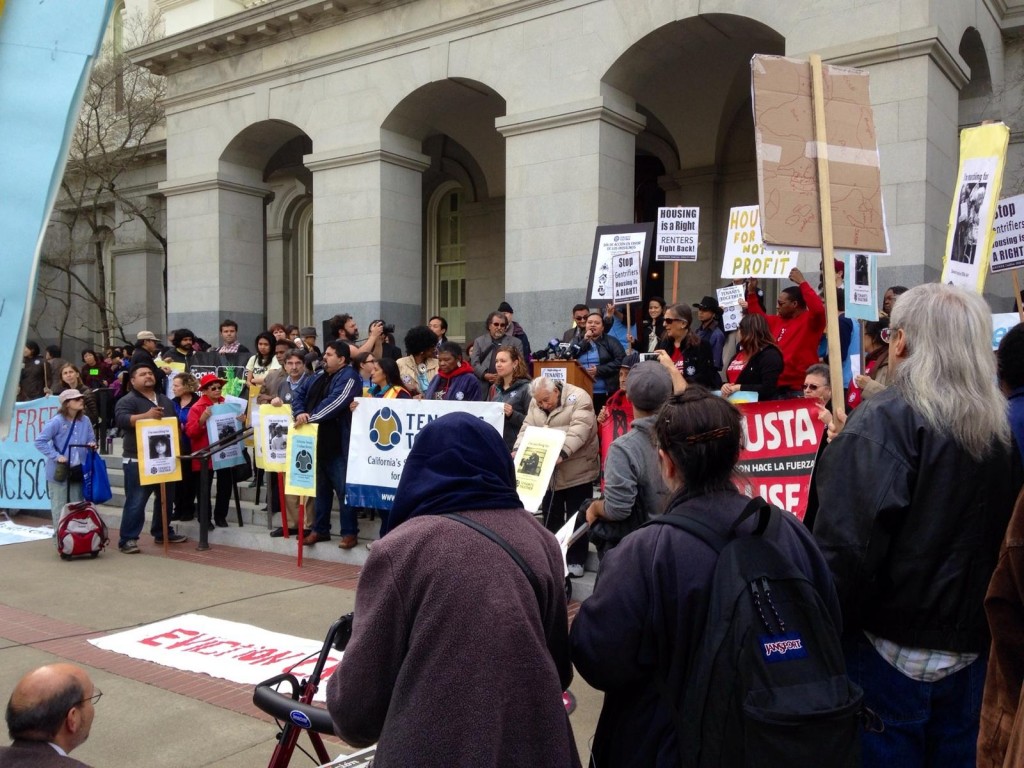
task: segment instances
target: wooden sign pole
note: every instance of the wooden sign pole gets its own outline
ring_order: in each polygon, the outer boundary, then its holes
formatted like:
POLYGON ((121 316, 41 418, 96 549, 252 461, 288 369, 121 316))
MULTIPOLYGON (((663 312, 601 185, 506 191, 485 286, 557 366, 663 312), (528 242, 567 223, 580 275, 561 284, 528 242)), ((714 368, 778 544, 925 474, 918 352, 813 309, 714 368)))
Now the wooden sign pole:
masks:
POLYGON ((299 496, 298 519, 298 527, 299 533, 296 538, 297 542, 297 567, 302 568, 303 556, 304 537, 303 532, 305 529, 305 496, 299 496))
POLYGON ((161 511, 162 521, 163 543, 163 550, 165 557, 168 553, 169 539, 169 525, 168 520, 169 514, 167 504, 166 483, 160 482, 160 491, 161 511))
POLYGON ((679 261, 673 261, 673 278, 672 303, 673 305, 678 303, 678 290, 679 268, 679 261))
POLYGON ((822 61, 819 55, 813 53, 810 57, 812 73, 812 91, 814 110, 814 122, 818 175, 822 253, 824 272, 824 287, 826 314, 826 333, 828 348, 833 417, 845 419, 845 404, 837 303, 829 174, 823 86, 822 61))

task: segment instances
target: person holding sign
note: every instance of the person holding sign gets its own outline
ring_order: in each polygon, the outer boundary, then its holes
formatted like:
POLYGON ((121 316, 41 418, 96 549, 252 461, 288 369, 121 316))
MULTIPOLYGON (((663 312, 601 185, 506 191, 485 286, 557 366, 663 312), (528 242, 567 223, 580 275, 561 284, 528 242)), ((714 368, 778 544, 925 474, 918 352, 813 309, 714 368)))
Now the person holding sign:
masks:
POLYGON ((463 360, 463 351, 461 346, 453 341, 442 344, 437 356, 438 362, 438 372, 424 394, 424 398, 430 400, 477 401, 481 399, 481 387, 472 367, 463 360))
POLYGON ((784 368, 779 380, 779 391, 782 398, 795 398, 803 396, 801 390, 805 372, 808 367, 818 362, 818 346, 826 325, 825 307, 821 299, 796 267, 789 272, 789 279, 798 284, 783 289, 777 301, 778 315, 767 315, 762 307, 755 291, 756 281, 752 278, 748 283, 747 299, 740 304, 748 314, 760 314, 765 316, 769 327, 783 356, 784 368))
POLYGON ((655 296, 648 299, 648 319, 641 323, 639 329, 634 325, 629 330, 627 337, 628 343, 634 351, 647 353, 654 352, 664 333, 664 314, 666 307, 666 303, 661 297, 655 296))
POLYGON ((715 368, 710 345, 701 339, 692 331, 692 311, 688 305, 676 304, 666 310, 664 319, 665 333, 657 349, 665 351, 688 383, 700 384, 711 389, 718 389, 721 383, 721 377, 715 368))
POLYGON ((584 336, 578 347, 574 345, 571 349, 574 357, 579 365, 593 381, 593 402, 595 410, 600 410, 609 396, 619 388, 618 374, 625 352, 617 339, 605 333, 603 317, 600 312, 591 312, 586 319, 584 336))
POLYGON ((530 403, 529 387, 530 381, 526 364, 521 354, 514 346, 501 346, 495 355, 495 365, 498 378, 490 387, 487 398, 488 402, 499 402, 503 403, 504 417, 503 435, 508 451, 512 451, 530 403))
MULTIPOLYGON (((199 384, 200 399, 190 408, 187 420, 186 433, 194 453, 208 448, 210 444, 207 423, 212 415, 210 409, 214 404, 225 402, 221 392, 226 381, 209 372, 201 378, 199 384)), ((233 479, 231 467, 208 472, 207 498, 211 498, 214 474, 216 477, 216 501, 212 511, 213 519, 212 524, 217 527, 228 527, 227 517, 232 493, 233 479)), ((202 470, 202 462, 196 458, 193 462, 193 471, 197 473, 202 470)), ((206 459, 212 468, 212 459, 206 459)))
POLYGON ((992 314, 983 297, 961 288, 934 283, 917 286, 901 296, 892 311, 889 350, 890 386, 858 407, 823 452, 813 479, 820 503, 813 531, 832 572, 842 609, 849 677, 864 689, 864 703, 882 722, 862 733, 864 768, 940 764, 960 768, 974 766, 989 636, 983 601, 1024 475, 1006 415, 1006 403, 996 384, 996 362, 991 352, 992 314))
POLYGON ((302 542, 308 546, 330 540, 331 514, 334 497, 338 499, 340 514, 341 549, 351 549, 357 545, 358 523, 355 511, 345 503, 345 495, 348 449, 351 426, 351 401, 361 393, 361 384, 358 374, 350 365, 351 348, 346 342, 337 339, 328 343, 325 349, 321 368, 314 376, 307 378, 294 394, 291 404, 295 425, 317 424, 315 521, 310 532, 302 542))
MULTIPOLYGON (((141 485, 139 479, 139 457, 135 425, 139 420, 160 419, 175 414, 174 403, 162 393, 156 390, 156 377, 152 364, 141 362, 132 365, 128 372, 129 391, 115 405, 115 425, 122 431, 123 447, 123 466, 125 497, 118 548, 121 552, 127 554, 138 554, 138 539, 144 526, 146 505, 151 494, 158 489, 159 485, 141 485)), ((150 531, 156 543, 163 543, 162 510, 160 495, 155 496, 154 509, 150 531)), ((185 543, 189 537, 175 532, 173 527, 168 527, 168 543, 185 543)), ((168 490, 168 505, 173 504, 173 485, 168 490)))

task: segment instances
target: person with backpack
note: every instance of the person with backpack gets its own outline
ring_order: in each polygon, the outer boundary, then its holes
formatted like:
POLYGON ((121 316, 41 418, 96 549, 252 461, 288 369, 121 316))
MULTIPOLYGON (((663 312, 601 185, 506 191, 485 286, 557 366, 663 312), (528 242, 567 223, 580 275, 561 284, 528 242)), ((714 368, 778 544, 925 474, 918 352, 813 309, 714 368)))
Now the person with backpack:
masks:
POLYGON ((672 493, 663 515, 653 518, 605 555, 593 595, 583 603, 569 635, 573 664, 585 680, 606 695, 592 745, 592 767, 677 768, 681 766, 858 766, 858 728, 859 692, 846 684, 839 635, 841 628, 839 605, 828 568, 813 539, 793 515, 740 495, 733 481, 742 441, 742 415, 732 403, 693 385, 660 408, 654 427, 662 476, 672 493), (780 729, 771 724, 783 719, 812 726, 780 729), (758 762, 751 762, 746 750, 757 751, 758 762))

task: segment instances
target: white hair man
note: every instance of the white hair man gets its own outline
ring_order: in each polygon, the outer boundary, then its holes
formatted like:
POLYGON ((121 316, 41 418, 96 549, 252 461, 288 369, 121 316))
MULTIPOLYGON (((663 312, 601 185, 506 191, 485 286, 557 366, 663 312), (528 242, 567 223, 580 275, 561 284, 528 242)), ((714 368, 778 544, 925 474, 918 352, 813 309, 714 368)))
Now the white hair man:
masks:
POLYGON ((85 764, 67 755, 87 740, 95 714, 95 705, 103 694, 95 688, 86 671, 74 665, 62 663, 40 667, 25 675, 17 684, 9 700, 6 711, 6 721, 12 744, 8 747, 0 747, 0 766, 8 768, 88 768, 85 764))
POLYGON ((892 310, 890 343, 891 386, 856 409, 845 426, 824 451, 815 475, 820 508, 813 532, 831 568, 842 605, 849 676, 865 690, 865 703, 883 722, 863 735, 863 766, 918 765, 974 766, 980 704, 990 639, 983 602, 1022 477, 1020 459, 1011 442, 1006 401, 997 388, 990 309, 981 297, 956 287, 930 283, 907 291, 892 310))
MULTIPOLYGON (((592 485, 599 475, 599 456, 596 417, 591 396, 582 388, 541 376, 533 380, 530 386, 531 402, 516 442, 517 449, 528 426, 540 426, 565 431, 566 437, 548 491, 543 500, 544 524, 551 532, 557 532, 567 520, 576 515, 582 503, 592 497, 593 491, 592 485)), ((567 560, 570 575, 576 577, 582 576, 587 552, 587 541, 585 537, 568 549, 567 560)))

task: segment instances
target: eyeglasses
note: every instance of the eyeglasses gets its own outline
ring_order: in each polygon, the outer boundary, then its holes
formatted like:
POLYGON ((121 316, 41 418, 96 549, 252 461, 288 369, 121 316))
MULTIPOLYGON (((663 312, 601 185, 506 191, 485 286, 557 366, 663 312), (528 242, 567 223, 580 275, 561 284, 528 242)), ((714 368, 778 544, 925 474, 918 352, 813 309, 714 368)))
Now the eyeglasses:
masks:
POLYGON ((220 385, 209 385, 205 388, 212 391, 220 391, 222 390, 222 386, 220 385))
POLYGON ((895 330, 887 327, 880 330, 879 335, 880 340, 887 345, 889 343, 895 330))
POLYGON ((816 391, 819 389, 823 388, 823 386, 814 384, 805 383, 803 386, 803 390, 808 391, 816 391))
POLYGON ((682 322, 682 318, 678 318, 664 317, 663 320, 664 323, 669 324, 677 322, 682 322))
POLYGON ((103 695, 102 690, 101 692, 97 687, 93 696, 86 698, 79 702, 76 706, 84 705, 87 702, 92 702, 94 706, 97 704, 103 695))
POLYGON ((491 322, 492 327, 501 328, 507 328, 507 323, 491 322))
POLYGON ((574 316, 574 320, 578 322, 587 320, 587 315, 577 315, 579 316, 574 316))

